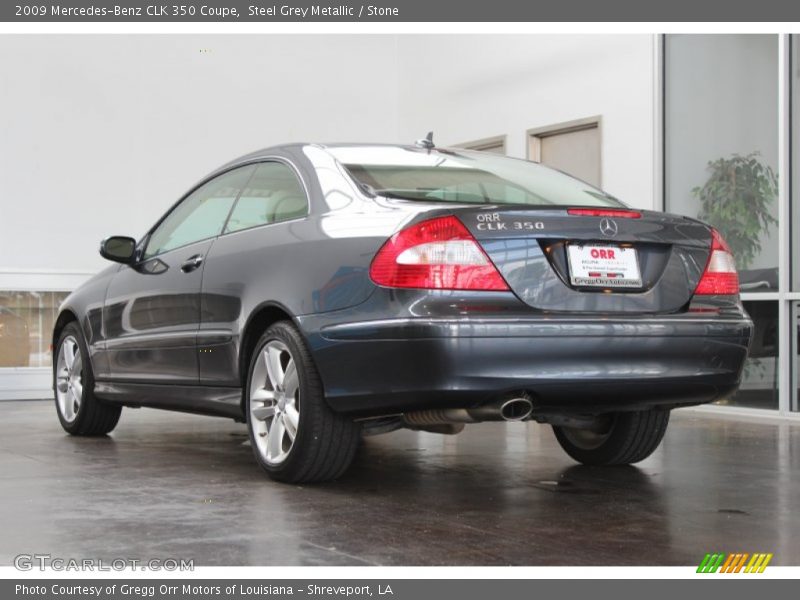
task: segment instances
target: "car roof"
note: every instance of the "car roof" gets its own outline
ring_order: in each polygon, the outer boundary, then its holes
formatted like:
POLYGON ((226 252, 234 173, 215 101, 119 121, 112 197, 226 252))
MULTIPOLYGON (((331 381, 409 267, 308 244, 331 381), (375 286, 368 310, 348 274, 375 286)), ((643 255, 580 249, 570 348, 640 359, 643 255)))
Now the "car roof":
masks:
MULTIPOLYGON (((347 142, 327 143, 297 142, 275 145, 257 150, 241 156, 230 162, 234 163, 245 162, 304 147, 311 146, 323 149, 345 148, 350 147, 372 148, 391 147, 401 149, 419 149, 419 146, 412 144, 399 144, 367 142, 347 142)), ((445 148, 434 148, 440 150, 445 148)))
MULTIPOLYGON (((231 163, 237 163, 251 161, 256 159, 270 156, 275 154, 310 146, 323 149, 350 148, 390 148, 420 150, 420 146, 415 144, 388 143, 366 142, 342 142, 330 143, 308 142, 294 142, 274 145, 251 152, 234 159, 231 163)), ((443 146, 436 146, 431 150, 443 150, 465 152, 476 152, 466 148, 443 146)))
MULTIPOLYGON (((222 165, 206 176, 202 181, 206 181, 228 170, 250 163, 276 156, 284 156, 294 154, 306 147, 312 147, 324 150, 334 150, 340 148, 361 148, 367 150, 373 148, 391 148, 418 151, 422 149, 419 145, 413 144, 362 142, 315 143, 311 142, 297 142, 274 145, 245 154, 222 165)), ((486 154, 482 152, 463 148, 442 146, 431 148, 430 151, 458 152, 460 154, 486 154)), ((505 157, 514 160, 523 160, 505 157)))

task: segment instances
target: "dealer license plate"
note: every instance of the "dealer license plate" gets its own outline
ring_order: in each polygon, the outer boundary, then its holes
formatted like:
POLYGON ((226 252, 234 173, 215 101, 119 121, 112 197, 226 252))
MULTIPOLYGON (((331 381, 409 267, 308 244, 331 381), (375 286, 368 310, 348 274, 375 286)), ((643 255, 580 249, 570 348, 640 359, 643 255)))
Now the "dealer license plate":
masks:
POLYGON ((611 245, 593 245, 571 244, 567 246, 568 254, 570 281, 572 285, 584 287, 623 288, 642 288, 642 280, 638 261, 637 252, 634 248, 627 248, 611 245))

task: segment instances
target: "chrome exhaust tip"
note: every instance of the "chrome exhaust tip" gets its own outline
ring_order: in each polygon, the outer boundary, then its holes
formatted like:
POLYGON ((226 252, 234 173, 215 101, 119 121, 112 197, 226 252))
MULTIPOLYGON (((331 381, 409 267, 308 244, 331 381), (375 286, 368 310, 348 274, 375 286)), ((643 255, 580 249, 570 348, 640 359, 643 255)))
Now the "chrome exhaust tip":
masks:
POLYGON ((500 414, 504 421, 522 421, 527 419, 531 416, 533 409, 533 405, 530 399, 526 397, 510 398, 503 402, 500 407, 500 414))
POLYGON ((408 427, 419 429, 428 429, 442 425, 465 423, 476 423, 490 421, 524 421, 530 418, 533 412, 533 401, 525 392, 515 392, 520 396, 515 396, 474 408, 458 408, 434 409, 411 411, 402 415, 402 422, 408 427))

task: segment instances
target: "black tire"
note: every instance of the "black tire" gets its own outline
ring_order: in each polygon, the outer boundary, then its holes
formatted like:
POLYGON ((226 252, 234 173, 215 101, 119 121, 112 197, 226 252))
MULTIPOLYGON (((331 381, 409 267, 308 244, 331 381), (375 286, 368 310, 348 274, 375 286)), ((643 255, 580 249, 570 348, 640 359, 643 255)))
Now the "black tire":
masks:
MULTIPOLYGON (((360 426, 345 416, 334 412, 325 401, 322 383, 311 355, 300 333, 290 322, 283 321, 272 325, 261 337, 251 358, 244 393, 244 404, 250 440, 256 460, 273 480, 291 483, 331 481, 340 477, 352 463, 360 438, 360 426), (299 380, 296 384, 294 405, 299 415, 294 438, 288 451, 281 445, 280 463, 272 463, 268 460, 269 452, 264 446, 269 444, 269 438, 278 415, 260 419, 254 418, 251 408, 263 406, 276 407, 279 403, 274 400, 266 400, 262 403, 251 401, 252 390, 262 389, 268 392, 273 387, 269 380, 261 387, 263 367, 256 368, 258 361, 263 361, 269 343, 270 347, 282 344, 288 353, 282 360, 293 360, 299 380)), ((283 394, 284 409, 289 400, 287 388, 278 390, 283 394)))
POLYGON ((106 403, 94 396, 94 379, 88 350, 81 329, 75 321, 65 326, 59 337, 53 356, 53 388, 57 414, 63 429, 72 435, 85 436, 100 436, 108 434, 117 426, 121 412, 121 407, 106 403), (80 351, 81 363, 77 374, 81 383, 79 407, 74 411, 75 403, 71 403, 71 414, 65 414, 66 401, 59 402, 59 384, 63 389, 63 370, 59 369, 62 346, 73 339, 80 351))
POLYGON ((650 456, 660 444, 664 436, 669 420, 670 410, 653 409, 639 412, 621 412, 608 415, 608 425, 603 431, 597 432, 557 426, 553 427, 556 438, 563 449, 575 460, 586 465, 627 465, 641 461, 650 456))

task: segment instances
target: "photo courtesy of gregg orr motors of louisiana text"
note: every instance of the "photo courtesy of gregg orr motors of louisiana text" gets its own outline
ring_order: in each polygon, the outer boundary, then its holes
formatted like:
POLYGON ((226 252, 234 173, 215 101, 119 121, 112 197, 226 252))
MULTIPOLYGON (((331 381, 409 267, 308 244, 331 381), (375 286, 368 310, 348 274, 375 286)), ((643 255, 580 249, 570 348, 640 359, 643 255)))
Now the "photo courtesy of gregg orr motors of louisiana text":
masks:
POLYGON ((394 596, 393 586, 387 583, 363 585, 331 585, 311 584, 299 585, 247 584, 242 583, 218 585, 176 584, 119 584, 115 583, 87 585, 57 583, 35 585, 15 584, 15 593, 17 597, 53 595, 86 598, 99 598, 118 595, 134 598, 168 598, 172 596, 181 596, 228 597, 305 595, 326 597, 335 596, 349 597, 354 596, 394 596))

